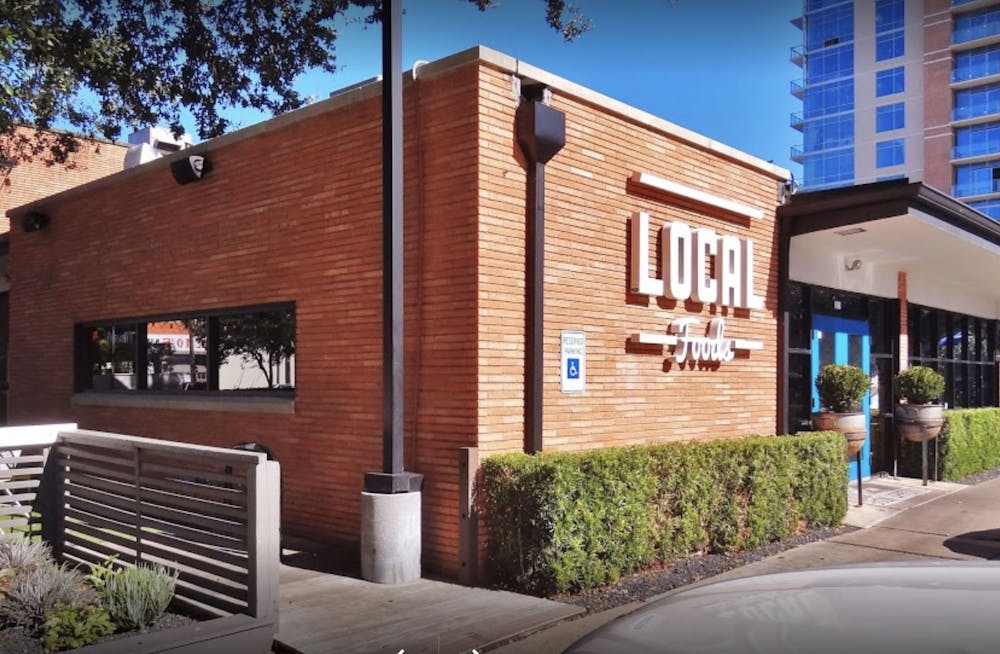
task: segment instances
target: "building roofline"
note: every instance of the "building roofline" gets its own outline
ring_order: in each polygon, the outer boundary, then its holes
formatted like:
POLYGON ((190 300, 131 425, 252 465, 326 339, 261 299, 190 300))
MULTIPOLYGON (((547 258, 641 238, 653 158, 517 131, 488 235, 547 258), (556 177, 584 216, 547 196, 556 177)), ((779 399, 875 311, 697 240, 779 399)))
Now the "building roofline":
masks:
POLYGON ((911 208, 917 209, 993 244, 1000 245, 1000 223, 945 193, 920 182, 913 182, 903 179, 796 194, 783 206, 778 209, 779 218, 789 219, 790 236, 858 224, 905 213, 911 208))
MULTIPOLYGON (((778 180, 786 180, 791 176, 788 170, 721 143, 575 83, 485 46, 479 45, 420 66, 418 70, 418 78, 436 75, 477 61, 529 81, 545 84, 558 93, 573 97, 679 139, 691 145, 745 165, 778 180)), ((381 94, 381 83, 361 83, 332 93, 330 97, 307 106, 192 146, 181 151, 8 210, 8 215, 15 218, 32 209, 37 209, 142 175, 169 167, 172 162, 182 157, 205 153, 283 128, 325 113, 381 94)), ((413 80, 413 70, 404 74, 404 84, 413 80)))

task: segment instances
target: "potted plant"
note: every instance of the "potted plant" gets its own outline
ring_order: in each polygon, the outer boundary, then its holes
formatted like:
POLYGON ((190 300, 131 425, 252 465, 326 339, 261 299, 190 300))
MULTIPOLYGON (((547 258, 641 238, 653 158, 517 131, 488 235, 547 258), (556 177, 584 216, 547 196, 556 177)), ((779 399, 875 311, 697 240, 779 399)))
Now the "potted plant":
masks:
POLYGON ((813 415, 813 424, 815 429, 840 431, 847 440, 847 456, 853 456, 862 449, 867 433, 867 417, 861 410, 862 400, 870 388, 870 379, 860 368, 850 365, 826 365, 820 371, 815 382, 821 405, 824 410, 813 415))
POLYGON ((945 389, 945 379, 933 369, 925 366, 912 366, 898 373, 895 378, 896 391, 901 401, 895 408, 895 418, 900 434, 908 441, 919 442, 935 438, 940 432, 943 422, 943 407, 939 402, 945 389))

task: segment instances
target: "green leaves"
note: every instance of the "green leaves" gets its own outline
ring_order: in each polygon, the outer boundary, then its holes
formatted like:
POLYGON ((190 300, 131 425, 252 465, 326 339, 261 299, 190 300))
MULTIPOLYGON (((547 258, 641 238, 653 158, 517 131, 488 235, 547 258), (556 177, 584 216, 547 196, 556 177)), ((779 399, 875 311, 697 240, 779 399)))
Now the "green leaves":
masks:
MULTIPOLYGON (((971 475, 1000 466, 1000 439, 996 438, 1000 431, 1000 408, 980 408, 976 409, 960 409, 946 411, 943 429, 937 438, 938 456, 938 478, 945 480, 960 480, 971 475)), ((900 467, 902 474, 918 478, 922 476, 922 445, 907 443, 900 455, 900 467)), ((934 442, 930 442, 929 463, 934 464, 934 442)))
POLYGON ((900 372, 895 376, 895 384, 898 395, 902 398, 906 398, 910 404, 925 404, 940 400, 945 390, 945 378, 935 370, 925 366, 912 366, 900 372))
POLYGON ((871 382, 868 376, 860 368, 850 365, 825 365, 820 371, 815 382, 821 405, 835 412, 844 413, 860 410, 863 397, 869 391, 871 382))
MULTIPOLYGON (((254 108, 275 115, 303 106, 309 101, 294 89, 294 79, 311 69, 336 70, 336 20, 352 6, 368 11, 365 23, 377 22, 382 3, 378 0, 313 0, 299 3, 286 0, 216 0, 212 2, 183 2, 179 0, 120 0, 112 3, 95 0, 0 0, 0 158, 20 160, 47 150, 55 160, 66 160, 61 141, 29 145, 13 137, 17 125, 40 128, 67 127, 86 138, 119 139, 123 128, 168 124, 180 131, 181 109, 188 109, 195 118, 197 132, 205 139, 221 135, 235 127, 223 114, 228 108, 254 108)), ((561 0, 543 0, 548 24, 570 41, 590 26, 577 9, 561 0)), ((495 4, 490 0, 469 0, 483 10, 495 4)))
POLYGON ((494 456, 484 460, 476 483, 477 504, 489 530, 491 571, 499 585, 529 592, 547 594, 601 586, 660 560, 676 559, 697 552, 728 552, 761 545, 794 534, 801 524, 824 526, 838 524, 846 512, 847 473, 842 435, 832 432, 785 437, 767 437, 596 450, 592 452, 494 456))

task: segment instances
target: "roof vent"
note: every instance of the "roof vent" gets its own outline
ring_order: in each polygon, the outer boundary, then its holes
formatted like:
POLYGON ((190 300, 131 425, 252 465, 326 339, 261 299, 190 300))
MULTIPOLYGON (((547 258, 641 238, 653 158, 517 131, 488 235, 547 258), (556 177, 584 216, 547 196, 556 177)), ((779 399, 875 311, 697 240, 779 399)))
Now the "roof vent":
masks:
POLYGON ((161 127, 147 127, 133 133, 128 137, 129 147, 124 160, 124 168, 128 169, 168 155, 193 145, 192 137, 186 133, 177 138, 170 129, 161 127))

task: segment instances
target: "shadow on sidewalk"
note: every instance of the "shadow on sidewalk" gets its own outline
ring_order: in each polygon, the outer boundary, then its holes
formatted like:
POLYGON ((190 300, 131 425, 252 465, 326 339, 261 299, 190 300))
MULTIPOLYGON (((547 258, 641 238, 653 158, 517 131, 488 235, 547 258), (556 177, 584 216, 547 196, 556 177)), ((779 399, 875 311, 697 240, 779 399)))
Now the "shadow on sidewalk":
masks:
POLYGON ((989 529, 969 532, 952 537, 944 541, 943 545, 953 552, 990 560, 1000 560, 1000 529, 989 529))
POLYGON ((288 567, 356 578, 361 579, 360 551, 356 548, 317 543, 306 539, 288 536, 282 536, 282 546, 281 563, 288 567))

